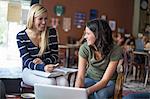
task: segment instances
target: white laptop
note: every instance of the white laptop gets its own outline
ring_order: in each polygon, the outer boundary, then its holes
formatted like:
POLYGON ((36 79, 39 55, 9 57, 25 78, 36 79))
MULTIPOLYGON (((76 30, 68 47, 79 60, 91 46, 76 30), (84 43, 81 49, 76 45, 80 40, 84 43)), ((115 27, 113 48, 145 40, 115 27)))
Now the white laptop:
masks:
POLYGON ((82 88, 68 87, 60 86, 50 85, 40 84, 36 84, 34 85, 35 99, 88 99, 87 96, 87 94, 86 89, 82 88))

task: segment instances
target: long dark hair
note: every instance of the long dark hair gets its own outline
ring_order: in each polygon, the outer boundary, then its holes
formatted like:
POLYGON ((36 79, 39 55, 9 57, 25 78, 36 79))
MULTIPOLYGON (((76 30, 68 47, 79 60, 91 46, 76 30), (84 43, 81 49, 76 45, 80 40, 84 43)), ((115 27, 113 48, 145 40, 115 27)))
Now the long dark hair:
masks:
POLYGON ((93 20, 89 20, 91 21, 87 22, 86 26, 93 32, 96 38, 95 45, 97 47, 98 51, 100 51, 102 55, 107 56, 110 52, 112 48, 113 44, 112 33, 111 28, 110 28, 108 23, 107 22, 107 21, 100 19, 95 19, 93 20))

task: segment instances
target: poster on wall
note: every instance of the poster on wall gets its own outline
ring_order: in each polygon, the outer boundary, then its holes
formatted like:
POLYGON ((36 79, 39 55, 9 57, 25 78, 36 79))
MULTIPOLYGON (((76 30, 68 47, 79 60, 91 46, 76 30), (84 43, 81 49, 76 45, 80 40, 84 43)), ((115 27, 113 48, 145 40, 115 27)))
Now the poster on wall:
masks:
POLYGON ((63 29, 66 33, 67 32, 71 29, 71 18, 67 17, 63 18, 63 29))
POLYGON ((77 12, 76 12, 74 16, 74 25, 78 28, 82 28, 83 25, 84 27, 86 17, 85 13, 77 12))
POLYGON ((7 21, 10 22, 18 22, 19 24, 21 17, 21 4, 19 3, 8 3, 8 8, 7 17, 7 21))
POLYGON ((57 28, 59 24, 59 19, 57 18, 51 18, 51 25, 53 28, 57 28))
POLYGON ((62 16, 64 13, 65 9, 63 5, 57 5, 55 6, 54 7, 54 12, 56 15, 57 16, 62 16))
POLYGON ((97 17, 97 13, 99 12, 95 9, 91 9, 90 12, 90 20, 98 18, 97 17))
POLYGON ((122 27, 118 27, 117 32, 121 33, 125 33, 125 29, 122 27))
POLYGON ((112 31, 115 31, 116 29, 116 21, 112 20, 109 20, 109 25, 112 31))

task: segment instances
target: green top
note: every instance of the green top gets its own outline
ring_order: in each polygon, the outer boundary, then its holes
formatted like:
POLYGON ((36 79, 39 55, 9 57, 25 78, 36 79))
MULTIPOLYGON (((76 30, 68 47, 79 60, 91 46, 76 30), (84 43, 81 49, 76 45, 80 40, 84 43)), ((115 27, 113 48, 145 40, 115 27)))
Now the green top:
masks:
MULTIPOLYGON (((94 57, 94 51, 88 46, 86 42, 83 44, 82 44, 79 50, 79 55, 84 58, 88 61, 88 68, 86 72, 86 77, 87 75, 91 78, 95 80, 99 80, 102 79, 103 75, 105 72, 105 71, 107 68, 110 61, 116 61, 122 59, 123 55, 122 57, 122 51, 121 47, 120 47, 115 44, 114 44, 113 48, 108 56, 107 55, 104 59, 100 60, 96 60, 94 57)), ((117 71, 113 74, 113 78, 112 76, 111 80, 115 81, 117 77, 117 71)))

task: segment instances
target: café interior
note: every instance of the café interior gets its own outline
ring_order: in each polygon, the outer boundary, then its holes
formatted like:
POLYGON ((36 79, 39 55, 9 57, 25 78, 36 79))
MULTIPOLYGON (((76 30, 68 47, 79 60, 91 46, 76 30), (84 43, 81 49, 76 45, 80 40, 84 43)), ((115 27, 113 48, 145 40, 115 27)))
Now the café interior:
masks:
MULTIPOLYGON (((149 92, 149 98, 143 98, 148 99, 150 98, 150 45, 150 0, 88 0, 0 0, 0 52, 1 56, 0 63, 0 79, 3 83, 5 88, 5 93, 6 99, 20 99, 20 95, 24 93, 30 93, 34 94, 34 87, 26 84, 22 80, 22 64, 16 42, 16 36, 18 32, 26 28, 27 14, 32 4, 38 3, 42 5, 48 9, 48 25, 56 29, 57 30, 58 42, 60 65, 67 68, 71 68, 78 69, 78 52, 81 45, 84 39, 84 30, 86 22, 91 19, 100 18, 107 21, 109 25, 112 30, 112 35, 115 41, 120 44, 119 40, 117 40, 118 36, 125 43, 121 45, 125 49, 124 56, 124 60, 123 67, 119 68, 119 70, 114 95, 114 99, 120 99, 130 94, 143 94, 149 92), (10 97, 17 97, 15 98, 8 98, 10 97)), ((75 81, 76 75, 74 76, 67 76, 71 87, 73 87, 75 81)))

